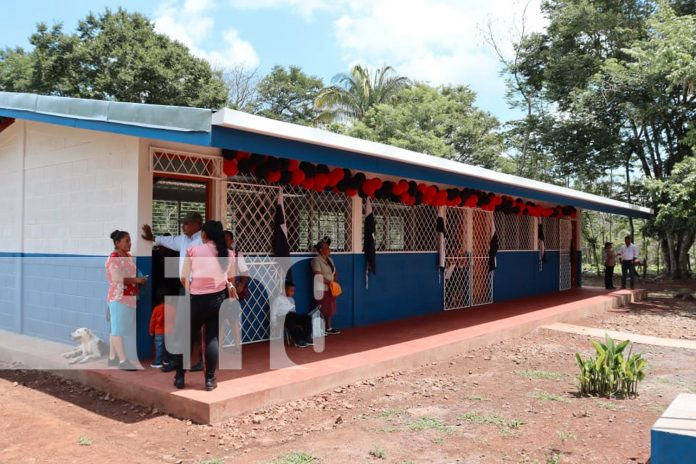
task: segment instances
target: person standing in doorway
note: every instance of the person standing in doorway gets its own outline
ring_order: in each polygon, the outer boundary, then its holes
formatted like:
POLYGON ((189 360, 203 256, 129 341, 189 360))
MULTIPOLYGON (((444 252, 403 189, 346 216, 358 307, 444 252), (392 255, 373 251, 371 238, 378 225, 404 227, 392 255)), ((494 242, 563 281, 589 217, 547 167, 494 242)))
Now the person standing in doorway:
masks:
POLYGON ((620 247, 619 254, 621 261, 622 274, 621 283, 621 288, 625 290, 626 286, 627 274, 630 274, 630 288, 634 290, 636 274, 635 268, 635 264, 638 260, 638 251, 636 246, 632 242, 630 235, 625 236, 624 244, 620 247))
POLYGON ((114 250, 109 256, 105 265, 109 288, 107 299, 109 311, 110 333, 109 339, 110 349, 108 366, 117 366, 123 370, 131 371, 137 369, 127 358, 123 336, 135 336, 136 326, 136 305, 139 286, 147 284, 147 276, 138 278, 136 265, 130 253, 131 247, 131 238, 128 232, 117 230, 110 235, 114 245, 114 250))
POLYGON ((603 252, 603 260, 605 268, 605 289, 615 289, 613 283, 613 279, 614 269, 616 262, 616 254, 613 248, 613 244, 610 242, 606 242, 603 252))
MULTIPOLYGON (((190 296, 191 318, 191 340, 197 339, 203 329, 205 336, 205 354, 204 359, 205 389, 211 391, 217 387, 215 375, 218 360, 219 346, 219 313, 221 305, 228 297, 236 298, 236 292, 233 284, 234 278, 233 253, 228 250, 225 240, 222 225, 219 221, 207 221, 202 227, 202 245, 192 246, 187 250, 182 273, 182 282, 190 296)), ((175 388, 183 388, 185 371, 183 365, 183 356, 179 354, 173 357, 177 358, 174 384, 175 388)))
POLYGON ((320 311, 326 322, 326 333, 334 335, 340 334, 340 331, 334 328, 332 324, 332 319, 335 314, 337 309, 336 302, 336 298, 330 290, 331 282, 338 282, 338 275, 335 264, 330 255, 330 245, 331 241, 329 237, 325 237, 315 245, 315 249, 318 255, 311 260, 311 268, 317 282, 321 279, 322 293, 322 297, 317 302, 320 306, 320 311))
MULTIPOLYGON (((194 212, 189 212, 179 221, 181 224, 182 234, 174 236, 155 236, 152 231, 150 225, 146 224, 142 227, 142 238, 148 241, 153 242, 159 247, 164 247, 175 252, 179 253, 179 278, 181 277, 186 250, 190 247, 202 244, 201 237, 201 229, 203 221, 201 214, 194 212)), ((193 348, 193 353, 194 359, 200 360, 192 366, 191 371, 202 371, 202 361, 200 353, 200 337, 198 337, 193 348)), ((170 363, 170 364, 162 369, 166 372, 174 370, 174 366, 170 363)), ((184 289, 181 287, 180 295, 184 295, 184 289)))

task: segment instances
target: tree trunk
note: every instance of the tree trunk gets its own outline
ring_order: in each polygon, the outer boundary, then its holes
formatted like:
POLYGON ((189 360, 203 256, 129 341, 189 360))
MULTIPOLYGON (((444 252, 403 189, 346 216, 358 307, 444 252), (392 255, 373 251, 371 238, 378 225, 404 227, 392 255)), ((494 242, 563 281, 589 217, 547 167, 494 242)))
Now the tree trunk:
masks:
POLYGON ((669 248, 668 240, 665 237, 660 240, 660 248, 662 253, 664 268, 664 275, 671 276, 671 264, 669 248))
POLYGON ((679 249, 678 254, 678 267, 680 276, 690 276, 689 263, 689 251, 694 241, 694 233, 686 232, 681 237, 679 249))

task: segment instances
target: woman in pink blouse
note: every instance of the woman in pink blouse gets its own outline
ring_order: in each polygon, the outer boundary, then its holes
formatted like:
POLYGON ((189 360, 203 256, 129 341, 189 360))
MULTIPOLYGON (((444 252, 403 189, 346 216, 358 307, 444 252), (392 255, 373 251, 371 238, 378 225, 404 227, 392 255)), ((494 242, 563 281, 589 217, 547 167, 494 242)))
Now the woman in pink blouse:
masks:
MULTIPOLYGON (((227 248, 222 225, 219 221, 207 221, 202 227, 201 235, 202 245, 192 246, 187 250, 181 275, 183 284, 190 296, 191 318, 191 339, 193 345, 201 332, 201 328, 205 328, 205 352, 204 361, 205 389, 211 391, 217 387, 215 376, 218 358, 219 311, 224 299, 237 297, 233 283, 234 278, 233 253, 227 248)), ((174 362, 177 367, 174 383, 175 388, 183 388, 185 371, 183 367, 183 355, 176 355, 178 359, 174 362)))
POLYGON ((128 232, 116 230, 110 236, 114 244, 114 250, 107 259, 106 264, 107 277, 109 284, 109 289, 107 299, 109 311, 111 331, 109 339, 110 343, 109 366, 117 366, 124 370, 135 370, 134 366, 128 361, 124 347, 123 336, 135 336, 136 316, 136 304, 140 285, 147 285, 147 277, 137 277, 137 269, 134 261, 130 253, 131 247, 131 239, 128 232))

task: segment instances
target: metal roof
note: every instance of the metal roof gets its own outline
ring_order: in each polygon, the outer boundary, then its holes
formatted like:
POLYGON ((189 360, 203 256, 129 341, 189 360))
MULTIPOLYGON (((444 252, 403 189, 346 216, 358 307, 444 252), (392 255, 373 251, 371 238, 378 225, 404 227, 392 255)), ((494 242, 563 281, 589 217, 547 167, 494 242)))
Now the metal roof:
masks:
POLYGON ((529 191, 535 191, 566 199, 567 203, 573 205, 579 202, 585 205, 595 205, 602 211, 604 207, 623 214, 646 217, 654 213, 651 209, 555 185, 495 171, 380 143, 355 138, 319 129, 274 120, 229 109, 223 109, 213 114, 212 124, 233 129, 360 154, 382 159, 429 169, 433 169, 470 178, 478 179, 505 186, 511 186, 529 191))
POLYGON ((118 102, 7 92, 0 92, 0 116, 13 117, 94 130, 222 148, 256 150, 270 154, 321 162, 335 161, 335 165, 459 186, 468 186, 535 200, 562 203, 585 208, 638 217, 649 217, 654 212, 650 209, 559 186, 494 171, 392 146, 342 135, 319 129, 274 120, 225 108, 214 113, 209 109, 118 102))

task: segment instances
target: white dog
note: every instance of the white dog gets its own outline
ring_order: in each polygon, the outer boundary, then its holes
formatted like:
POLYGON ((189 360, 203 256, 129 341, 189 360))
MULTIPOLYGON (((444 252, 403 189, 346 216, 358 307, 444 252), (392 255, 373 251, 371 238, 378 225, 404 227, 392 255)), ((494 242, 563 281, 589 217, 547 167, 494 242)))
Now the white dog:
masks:
POLYGON ((73 340, 79 341, 79 345, 73 350, 63 354, 63 357, 71 359, 70 364, 81 363, 85 363, 90 360, 101 358, 104 354, 105 350, 105 346, 102 340, 98 337, 88 328, 79 328, 70 334, 73 340))

